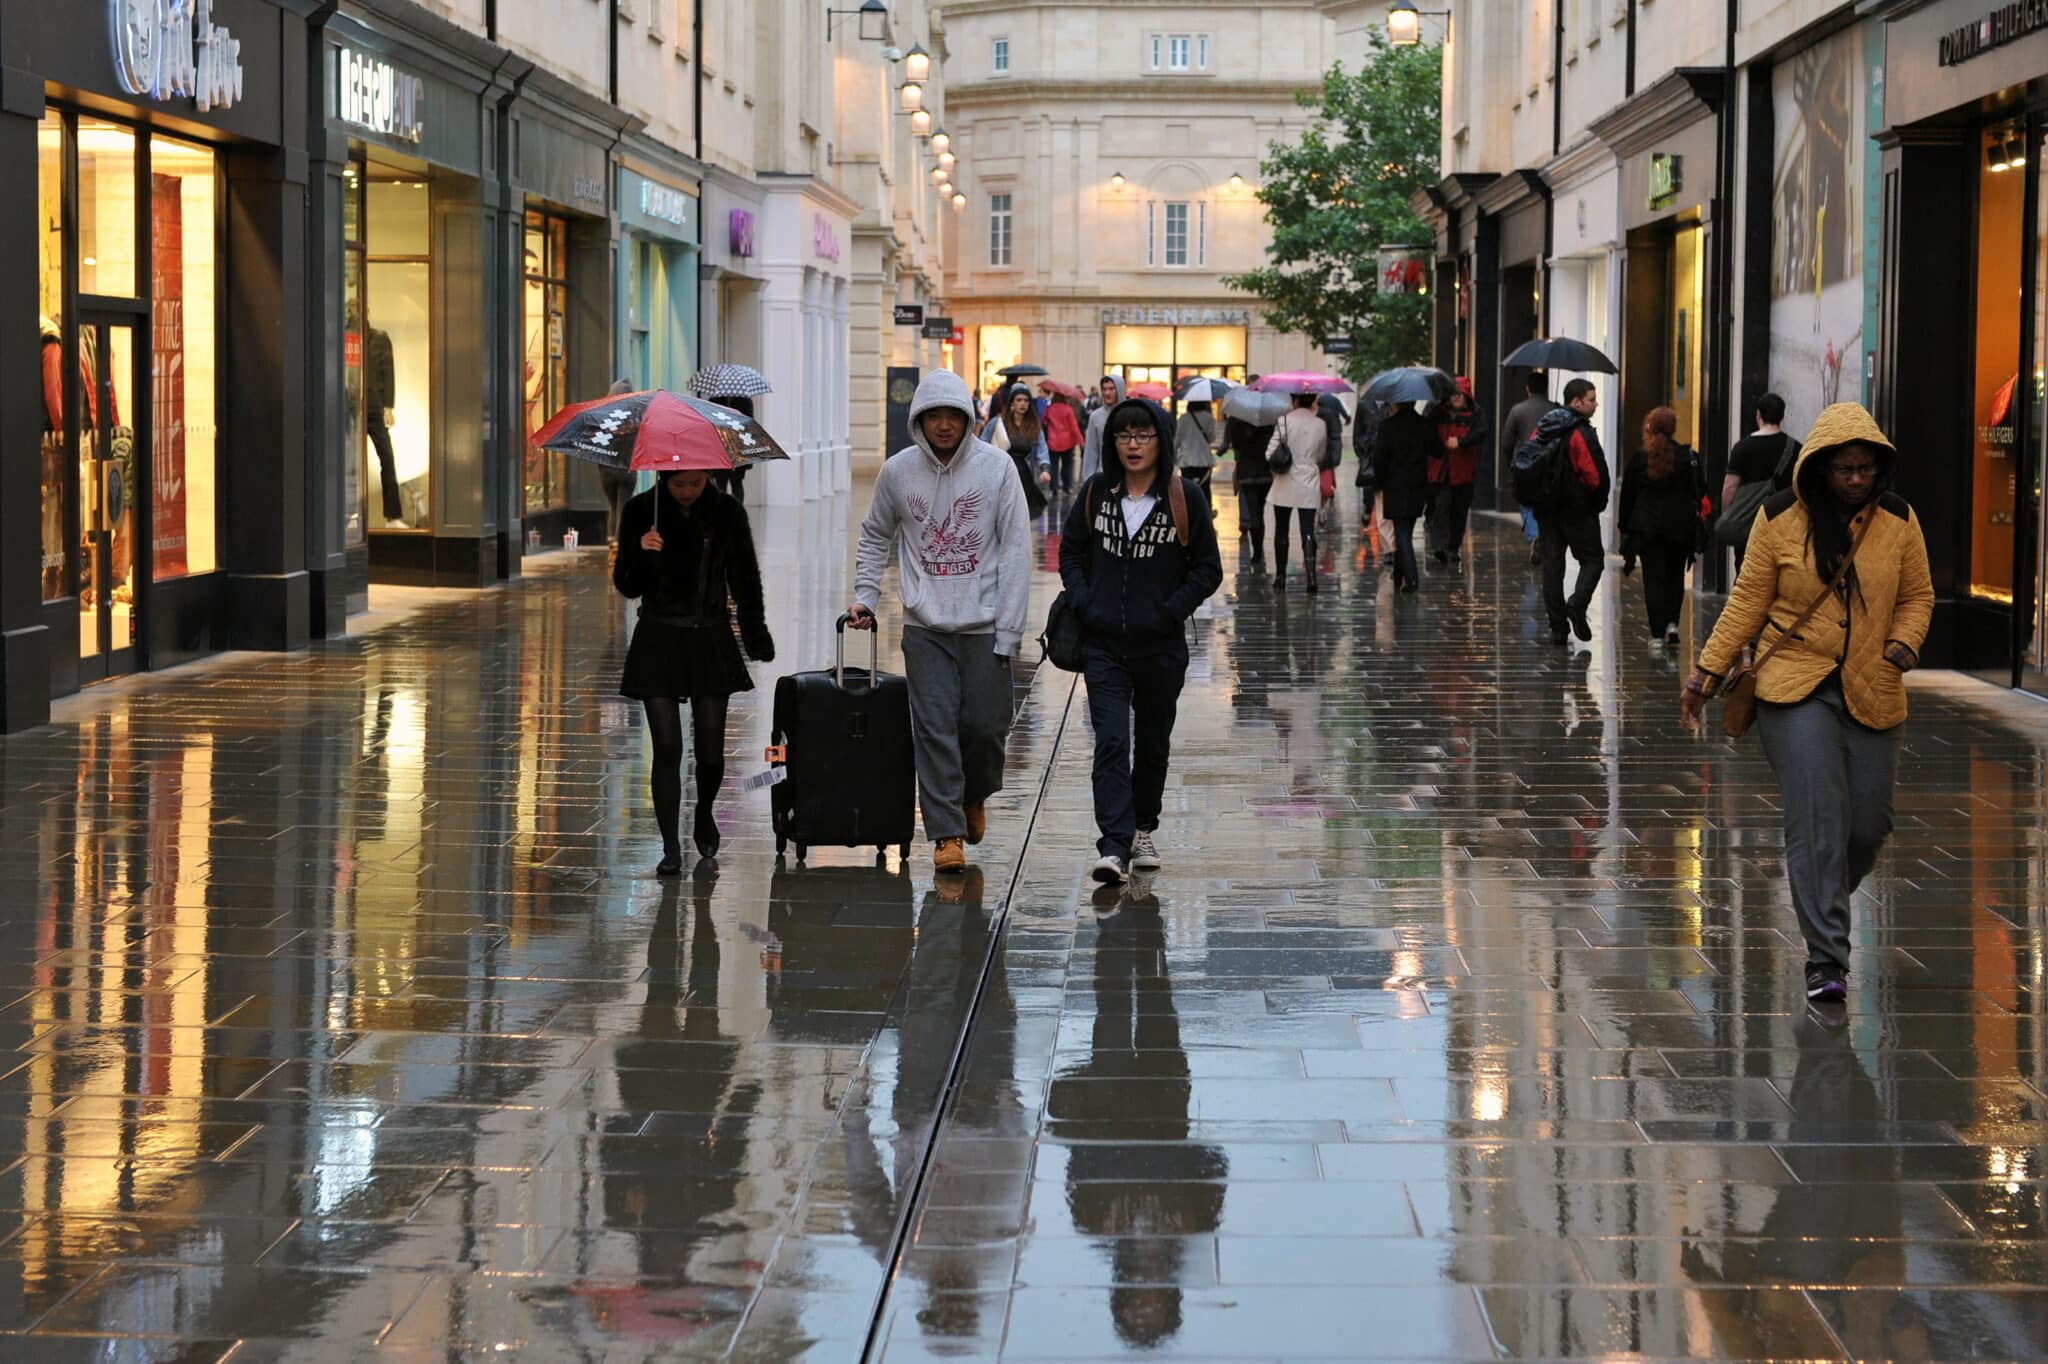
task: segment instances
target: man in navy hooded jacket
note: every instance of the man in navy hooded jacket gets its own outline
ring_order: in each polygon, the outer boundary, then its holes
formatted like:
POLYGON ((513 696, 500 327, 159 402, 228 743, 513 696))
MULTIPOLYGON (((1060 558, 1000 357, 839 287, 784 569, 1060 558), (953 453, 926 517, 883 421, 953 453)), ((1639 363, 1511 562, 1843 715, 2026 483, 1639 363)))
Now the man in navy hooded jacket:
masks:
POLYGON ((1093 793, 1100 838, 1093 879, 1108 886, 1122 882, 1132 869, 1153 870, 1161 864, 1153 835, 1158 828, 1177 704, 1189 663, 1186 621, 1221 584, 1222 568, 1213 520, 1202 495, 1182 478, 1173 462, 1174 431, 1165 410, 1147 399, 1125 399, 1110 410, 1102 442, 1102 472, 1085 484, 1067 519, 1060 544, 1060 570, 1066 592, 1082 623, 1084 671, 1094 738, 1093 793))

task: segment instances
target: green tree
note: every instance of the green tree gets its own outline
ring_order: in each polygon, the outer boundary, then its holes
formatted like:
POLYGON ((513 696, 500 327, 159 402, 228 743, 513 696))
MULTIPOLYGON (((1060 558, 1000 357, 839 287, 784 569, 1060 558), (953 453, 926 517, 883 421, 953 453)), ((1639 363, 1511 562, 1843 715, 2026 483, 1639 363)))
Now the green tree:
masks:
POLYGON ((1376 289, 1377 249, 1383 243, 1429 243, 1432 234, 1410 207, 1411 196, 1439 179, 1441 53, 1437 47, 1392 47, 1378 31, 1369 31, 1374 52, 1355 75, 1339 65, 1326 73, 1321 90, 1299 92, 1298 103, 1319 113, 1297 142, 1273 145, 1261 164, 1262 184, 1256 195, 1265 206, 1273 234, 1266 267, 1224 279, 1228 286, 1257 296, 1268 324, 1324 341, 1347 337, 1353 348, 1342 367, 1353 383, 1389 367, 1427 360, 1430 299, 1420 294, 1383 295, 1376 289))

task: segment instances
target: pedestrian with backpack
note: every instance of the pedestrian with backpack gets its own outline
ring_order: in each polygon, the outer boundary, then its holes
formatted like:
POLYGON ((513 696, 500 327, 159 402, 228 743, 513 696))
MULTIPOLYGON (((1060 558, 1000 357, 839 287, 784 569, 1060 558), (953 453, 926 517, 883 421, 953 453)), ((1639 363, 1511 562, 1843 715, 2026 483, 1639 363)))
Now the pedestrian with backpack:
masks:
POLYGON ((1685 598, 1685 572, 1698 551, 1705 484, 1697 452, 1675 439, 1677 417, 1673 408, 1659 405, 1644 418, 1641 446, 1630 455, 1621 484, 1618 520, 1625 577, 1642 561, 1651 650, 1678 648, 1679 622, 1685 598))
POLYGON ((1082 487, 1064 526, 1059 554, 1065 596, 1081 627, 1082 663, 1094 736, 1093 799, 1100 837, 1091 876, 1104 886, 1122 883, 1133 869, 1149 872, 1162 864, 1156 843, 1178 701, 1190 662, 1185 623, 1223 581, 1217 537, 1208 503, 1175 466, 1175 426, 1161 407, 1147 399, 1125 399, 1110 410, 1103 441, 1105 469, 1082 487))
POLYGON ((1742 556, 1758 511, 1768 498, 1789 488, 1801 444, 1781 429, 1785 414, 1784 400, 1773 392, 1760 396, 1753 413, 1757 429, 1730 448, 1720 501, 1720 516, 1715 529, 1715 541, 1734 550, 1736 572, 1739 577, 1742 556))
POLYGON ((1591 419, 1598 410, 1598 393, 1591 382, 1582 378, 1569 381, 1563 391, 1565 406, 1542 415, 1533 434, 1515 453, 1512 466, 1514 491, 1519 503, 1536 511, 1543 563, 1543 592, 1553 644, 1565 645, 1569 631, 1587 643, 1593 638, 1587 614, 1604 569, 1605 552, 1600 520, 1611 492, 1611 472, 1591 419), (1567 554, 1579 564, 1575 583, 1568 598, 1564 585, 1567 554))

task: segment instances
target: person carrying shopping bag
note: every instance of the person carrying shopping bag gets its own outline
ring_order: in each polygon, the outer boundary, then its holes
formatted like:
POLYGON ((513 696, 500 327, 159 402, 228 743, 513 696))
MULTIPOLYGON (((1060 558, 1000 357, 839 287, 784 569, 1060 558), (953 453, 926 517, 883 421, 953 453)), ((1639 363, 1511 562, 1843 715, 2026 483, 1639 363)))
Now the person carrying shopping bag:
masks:
POLYGON ((1709 697, 1727 693, 1724 729, 1740 734, 1751 710, 1782 792, 1786 878, 1807 949, 1806 992, 1810 1001, 1838 1002, 1846 999, 1854 891, 1870 872, 1892 828, 1894 788, 1908 706, 1904 674, 1916 667, 1932 618, 1935 597, 1922 529, 1910 505, 1892 489, 1899 453, 1861 404, 1839 402, 1820 413, 1797 460, 1792 488, 1767 499, 1757 515, 1730 598, 1681 693, 1681 724, 1697 727, 1709 697), (1736 671, 1753 646, 1754 670, 1736 671))
POLYGON ((1099 838, 1092 879, 1109 886, 1162 864, 1154 837, 1159 824, 1177 704, 1190 663, 1185 623, 1222 582, 1222 568, 1211 510, 1174 466, 1174 429, 1164 410, 1147 399, 1127 399, 1112 408, 1105 434, 1106 469, 1084 486, 1067 518, 1060 543, 1060 571, 1068 601, 1081 623, 1082 661, 1094 734, 1093 795, 1099 838))

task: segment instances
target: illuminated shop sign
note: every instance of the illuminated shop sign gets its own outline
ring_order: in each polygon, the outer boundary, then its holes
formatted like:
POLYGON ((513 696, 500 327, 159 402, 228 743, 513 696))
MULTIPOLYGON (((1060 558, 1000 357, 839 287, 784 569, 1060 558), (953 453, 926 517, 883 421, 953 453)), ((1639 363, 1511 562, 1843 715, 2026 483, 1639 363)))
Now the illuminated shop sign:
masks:
POLYGON ((229 109, 241 99, 244 84, 239 42, 227 28, 212 24, 212 0, 108 0, 117 83, 127 93, 163 101, 178 98, 194 99, 199 113, 229 109))
POLYGON ((1143 308, 1105 307, 1100 309, 1100 324, 1106 326, 1118 325, 1139 326, 1155 325, 1182 326, 1232 325, 1249 326, 1251 312, 1247 309, 1228 309, 1187 307, 1181 308, 1143 308))
POLYGON ((2034 33, 2048 28, 2048 0, 2015 0, 1998 7, 1981 18, 1940 36, 1938 64, 1942 66, 1958 65, 2034 33))
POLYGON ((692 201, 691 197, 681 191, 643 179, 640 183, 640 212, 650 218, 680 227, 687 222, 692 201))
POLYGON ((420 143, 424 130, 424 83, 419 77, 400 71, 391 64, 343 45, 337 49, 336 115, 339 120, 396 141, 420 143))

